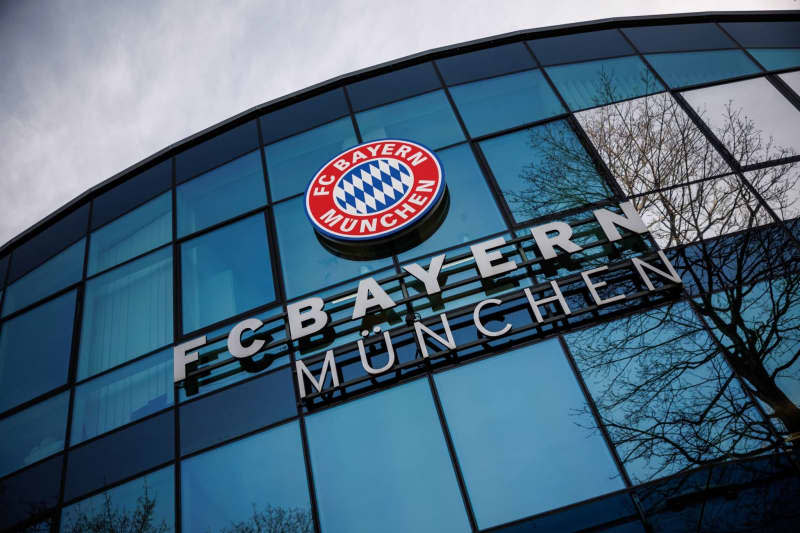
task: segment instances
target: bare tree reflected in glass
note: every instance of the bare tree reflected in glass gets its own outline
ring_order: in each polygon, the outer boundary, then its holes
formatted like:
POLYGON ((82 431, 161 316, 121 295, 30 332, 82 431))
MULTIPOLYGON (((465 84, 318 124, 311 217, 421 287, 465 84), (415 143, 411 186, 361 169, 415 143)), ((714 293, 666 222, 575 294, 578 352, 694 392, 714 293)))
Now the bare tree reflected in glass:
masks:
POLYGON ((254 503, 251 517, 246 520, 236 523, 229 527, 223 529, 221 533, 311 533, 313 529, 313 523, 310 510, 301 508, 289 508, 267 505, 260 509, 254 503))
POLYGON ((157 502, 155 497, 151 495, 149 489, 145 483, 142 495, 137 498, 136 506, 132 509, 115 504, 110 493, 104 493, 102 505, 95 509, 84 507, 79 503, 63 518, 67 521, 62 525, 62 532, 69 533, 164 533, 171 530, 164 519, 158 522, 154 516, 157 502))
MULTIPOLYGON (((671 95, 662 93, 585 110, 576 117, 624 194, 629 197, 650 227, 653 238, 681 267, 685 284, 695 297, 689 302, 665 306, 572 334, 567 339, 610 434, 635 481, 640 482, 727 458, 748 457, 775 448, 779 443, 731 371, 731 366, 744 381, 744 388, 756 398, 788 441, 800 437, 800 272, 797 249, 780 227, 762 228, 774 220, 671 95)), ((553 198, 593 198, 582 177, 594 171, 594 163, 554 127, 530 129, 530 146, 547 147, 547 157, 539 157, 519 176, 528 186, 525 190, 504 192, 513 210, 536 212, 553 198)), ((714 133, 741 163, 794 156, 794 151, 778 146, 758 129, 734 100, 727 103, 725 119, 714 133)), ((772 207, 793 205, 800 178, 797 164, 758 169, 747 174, 751 183, 772 207)), ((604 78, 597 87, 598 103, 614 101, 614 79, 604 78)))

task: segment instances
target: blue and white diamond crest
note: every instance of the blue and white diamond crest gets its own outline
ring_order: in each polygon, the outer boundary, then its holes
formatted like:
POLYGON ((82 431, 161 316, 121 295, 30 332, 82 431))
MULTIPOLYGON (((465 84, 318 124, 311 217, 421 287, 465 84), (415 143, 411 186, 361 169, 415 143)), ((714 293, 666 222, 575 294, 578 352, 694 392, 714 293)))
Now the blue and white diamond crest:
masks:
POLYGON ((413 175, 408 166, 399 160, 387 158, 383 158, 362 163, 356 166, 345 173, 336 185, 333 192, 336 203, 342 209, 352 215, 368 215, 380 212, 391 207, 401 200, 413 185, 414 181, 413 175))

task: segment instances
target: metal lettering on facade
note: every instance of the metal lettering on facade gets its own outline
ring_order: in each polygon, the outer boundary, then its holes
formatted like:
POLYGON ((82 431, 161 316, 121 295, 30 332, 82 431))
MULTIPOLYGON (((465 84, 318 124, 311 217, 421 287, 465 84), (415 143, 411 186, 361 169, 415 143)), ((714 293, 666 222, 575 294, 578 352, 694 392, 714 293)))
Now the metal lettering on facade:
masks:
MULTIPOLYGON (((322 331, 328 325, 329 316, 325 309, 325 301, 319 297, 310 297, 287 305, 287 318, 291 340, 302 340, 322 331)), ((531 228, 530 232, 541 257, 546 260, 567 257, 584 249, 572 239, 573 229, 568 223, 556 221, 531 228)), ((499 250, 507 243, 501 236, 470 246, 479 277, 485 279, 506 275, 520 268, 515 261, 505 258, 499 250)), ((592 214, 610 243, 623 239, 619 227, 636 234, 645 234, 648 229, 630 202, 620 204, 621 214, 604 209, 596 209, 592 214)), ((340 386, 336 359, 332 349, 326 352, 317 378, 302 359, 295 361, 295 369, 301 398, 322 392, 330 374, 331 388, 340 386)), ((354 321, 373 311, 392 309, 397 305, 388 292, 371 276, 359 281, 351 316, 354 321)), ((641 279, 648 291, 657 291, 651 277, 681 284, 681 278, 663 252, 657 251, 661 265, 633 256, 629 265, 641 279)), ((548 321, 546 308, 556 308, 563 315, 574 313, 556 280, 550 280, 548 289, 551 295, 537 298, 528 287, 522 291, 538 324, 548 321)), ((446 312, 439 315, 440 334, 418 320, 413 323, 416 342, 423 359, 430 357, 425 337, 431 338, 449 350, 458 350, 446 312)), ((254 356, 264 344, 261 340, 253 339, 245 345, 242 340, 243 332, 257 330, 262 324, 259 319, 249 318, 232 327, 227 340, 228 350, 236 359, 254 356)), ((597 290, 608 285, 598 278, 610 267, 600 266, 585 270, 573 276, 581 281, 595 306, 600 307, 625 300, 629 295, 619 293, 603 298, 597 290)), ((438 277, 446 258, 444 254, 431 258, 429 265, 409 264, 402 266, 403 270, 421 282, 428 296, 442 292, 438 277)), ((511 323, 490 327, 484 318, 492 308, 503 304, 501 299, 489 298, 476 303, 472 312, 472 323, 479 333, 488 338, 497 338, 515 331, 511 323)), ((176 382, 186 379, 186 366, 198 360, 197 349, 206 344, 206 337, 199 337, 174 347, 174 377, 176 382)), ((378 368, 374 367, 366 353, 363 338, 356 342, 364 371, 373 376, 392 371, 396 362, 391 330, 381 332, 388 360, 378 368)))

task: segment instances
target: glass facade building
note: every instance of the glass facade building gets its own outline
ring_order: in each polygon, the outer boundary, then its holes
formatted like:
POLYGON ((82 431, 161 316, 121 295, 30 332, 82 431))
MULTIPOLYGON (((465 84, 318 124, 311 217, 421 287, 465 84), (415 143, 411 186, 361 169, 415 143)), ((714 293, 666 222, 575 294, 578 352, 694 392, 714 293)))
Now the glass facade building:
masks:
POLYGON ((421 54, 341 77, 250 110, 163 150, 84 194, 0 248, 0 531, 340 532, 591 531, 790 531, 800 520, 800 59, 800 13, 774 12, 617 19, 507 34, 421 54), (435 151, 445 172, 447 192, 440 215, 415 232, 376 249, 337 251, 315 232, 304 211, 304 194, 311 177, 331 157, 361 142, 386 138, 410 139, 435 151), (287 315, 293 304, 322 297, 330 322, 312 335, 293 339, 287 315), (375 279, 395 305, 351 318, 360 280, 375 279), (619 213, 627 201, 641 214, 647 233, 623 228, 614 240, 594 212, 619 213), (259 325, 243 342, 262 343, 255 356, 234 357, 226 341, 233 326, 253 317, 259 325), (488 278, 474 258, 476 244, 496 241, 495 265, 513 261, 515 267, 488 278), (196 360, 185 367, 185 379, 174 380, 173 348, 203 337, 196 360), (534 234, 549 235, 568 224, 574 249, 560 248, 549 258, 534 234), (434 292, 405 266, 440 269, 434 292))

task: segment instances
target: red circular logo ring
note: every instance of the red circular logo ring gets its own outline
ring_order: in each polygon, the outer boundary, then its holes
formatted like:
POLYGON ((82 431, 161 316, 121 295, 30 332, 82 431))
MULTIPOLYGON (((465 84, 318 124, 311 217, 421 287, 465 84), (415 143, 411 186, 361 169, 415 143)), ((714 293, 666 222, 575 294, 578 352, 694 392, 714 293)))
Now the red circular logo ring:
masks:
POLYGON ((315 229, 324 236, 341 241, 369 241, 383 239, 408 229, 425 219, 441 200, 444 190, 444 173, 438 158, 431 150, 417 143, 399 139, 385 139, 361 144, 335 156, 319 170, 311 181, 306 192, 306 213, 315 229))

